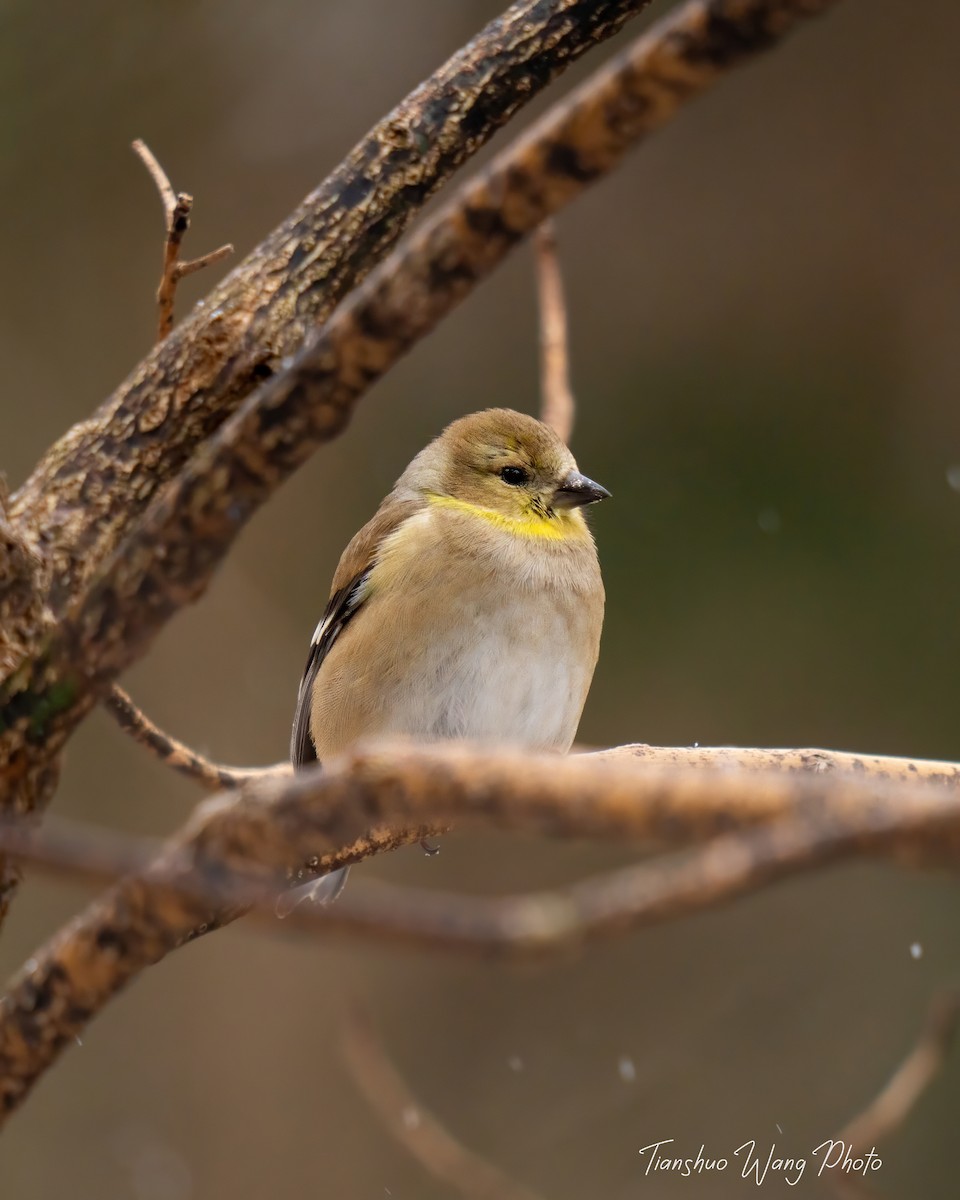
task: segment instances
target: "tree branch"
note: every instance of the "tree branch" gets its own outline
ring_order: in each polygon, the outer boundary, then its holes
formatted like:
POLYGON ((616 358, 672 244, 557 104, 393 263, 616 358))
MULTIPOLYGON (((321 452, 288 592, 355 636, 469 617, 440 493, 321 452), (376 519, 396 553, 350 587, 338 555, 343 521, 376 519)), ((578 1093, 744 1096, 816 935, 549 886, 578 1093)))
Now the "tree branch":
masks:
POLYGON ((650 0, 518 0, 376 125, 326 180, 144 362, 91 419, 75 427, 53 447, 14 499, 12 514, 31 538, 44 540, 49 603, 58 614, 98 570, 160 489, 256 385, 277 371, 283 361, 394 243, 432 193, 512 116, 585 51, 612 35, 650 0), (97 485, 109 467, 111 486, 97 485))
MULTIPOLYGON (((233 244, 227 244, 201 258, 187 262, 179 261, 180 246, 188 227, 194 198, 186 193, 175 193, 166 173, 143 139, 136 139, 131 145, 146 167, 158 191, 164 212, 166 234, 162 278, 157 292, 158 316, 158 343, 163 341, 172 330, 176 289, 181 278, 218 261, 233 252, 233 244)), ((164 763, 212 791, 233 786, 252 773, 215 764, 160 729, 138 708, 124 690, 115 684, 104 699, 104 707, 117 721, 121 728, 164 763)))
POLYGON ((287 369, 253 395, 198 452, 122 544, 87 595, 79 595, 59 635, 18 679, 16 691, 0 688, 0 727, 42 715, 45 744, 55 749, 91 704, 90 695, 137 657, 173 611, 202 594, 215 567, 246 520, 316 448, 342 431, 359 396, 418 339, 424 336, 522 237, 621 160, 627 149, 730 68, 773 44, 801 18, 824 10, 833 0, 694 0, 663 21, 538 122, 414 238, 359 286, 287 369))
MULTIPOLYGON (((379 914, 394 936, 437 940, 534 953, 575 942, 592 931, 616 932, 638 923, 678 915, 784 875, 848 855, 891 855, 913 864, 940 865, 960 863, 960 789, 954 784, 894 784, 853 772, 762 772, 651 767, 630 747, 598 754, 559 758, 453 745, 422 749, 401 744, 354 752, 316 770, 285 777, 270 773, 229 796, 208 801, 148 866, 118 883, 37 953, 14 981, 0 1007, 0 1107, 11 1112, 58 1053, 127 981, 185 941, 234 919, 253 903, 263 907, 294 876, 323 873, 456 825, 677 846, 714 838, 700 853, 579 884, 552 898, 517 910, 494 910, 463 900, 459 907, 412 903, 398 920, 379 914), (457 918, 477 919, 479 923, 457 929, 457 918)), ((351 913, 344 898, 325 920, 351 913)))
MULTIPOLYGON (((807 825, 794 815, 774 819, 769 825, 716 836, 697 849, 618 869, 550 890, 492 897, 474 896, 369 881, 353 889, 333 906, 302 905, 282 913, 284 931, 307 935, 356 934, 437 952, 468 954, 488 959, 539 960, 580 949, 587 943, 711 908, 795 873, 818 867, 834 855, 854 854, 847 829, 838 836, 833 830, 807 825)), ((39 831, 0 830, 0 845, 26 865, 51 871, 57 878, 100 884, 142 874, 167 847, 154 841, 117 834, 50 817, 39 831)), ((276 933, 278 913, 272 886, 239 881, 231 876, 227 883, 234 910, 226 920, 245 913, 276 933)), ((359 837, 330 860, 313 855, 295 875, 295 883, 333 862, 355 862, 417 841, 416 831, 399 829, 390 840, 359 837)), ((224 878, 215 871, 200 871, 192 866, 177 875, 176 886, 182 898, 204 903, 208 915, 224 909, 224 878)), ((221 926, 223 917, 198 923, 204 933, 221 926)))
MULTIPOLYGON (((52 617, 42 600, 39 585, 42 561, 37 551, 8 519, 9 500, 5 478, 0 472, 0 680, 14 676, 21 663, 29 656, 37 642, 55 636, 52 617)), ((11 785, 0 769, 0 811, 25 812, 52 794, 56 786, 59 770, 57 760, 46 755, 36 761, 25 742, 30 732, 29 721, 23 734, 12 739, 6 753, 0 748, 0 764, 6 755, 11 785)), ((0 853, 0 926, 4 920, 19 880, 19 871, 0 853)), ((0 717, 0 742, 4 732, 4 721, 0 717)))
MULTIPOLYGON (((510 957, 561 952, 589 939, 704 907, 764 884, 787 871, 820 864, 816 853, 830 844, 831 829, 817 825, 811 831, 795 830, 777 846, 760 837, 761 845, 744 859, 742 841, 733 840, 733 857, 715 840, 705 854, 633 867, 550 892, 488 898, 367 884, 366 889, 353 889, 332 908, 305 906, 285 916, 287 930, 360 932, 437 949, 510 957)), ((760 775, 760 793, 752 783, 743 785, 759 808, 740 802, 725 811, 722 801, 705 800, 706 808, 681 807, 673 798, 670 837, 657 839, 650 830, 643 843, 669 847, 683 846, 712 835, 717 827, 741 834, 754 823, 765 827, 797 818, 796 806, 763 789, 762 779, 774 773, 803 773, 823 781, 827 806, 833 804, 833 779, 843 774, 868 789, 875 783, 887 788, 925 782, 957 789, 960 784, 960 767, 948 763, 844 754, 821 750, 766 750, 725 747, 673 748, 628 745, 580 756, 580 762, 601 765, 637 763, 668 775, 704 772, 705 782, 720 771, 735 781, 760 775)), ((0 836, 0 843, 26 864, 55 872, 56 876, 101 884, 141 872, 164 850, 163 844, 50 818, 41 829, 6 828, 0 836)), ((327 861, 327 867, 360 860, 419 839, 419 830, 395 830, 392 840, 358 838, 327 861)), ((194 873, 180 878, 188 893, 215 905, 220 901, 222 878, 194 873)), ((250 781, 281 786, 292 776, 286 764, 252 773, 250 781)), ((322 861, 316 856, 291 874, 294 885, 320 871, 322 861)), ((261 913, 273 928, 275 914, 271 891, 261 913)), ((242 901, 263 906, 260 885, 242 901)), ((846 818, 851 829, 862 819, 856 807, 846 818)))
MULTIPOLYGON (((9 518, 23 543, 39 553, 33 589, 39 616, 0 683, 0 811, 42 810, 54 789, 61 746, 119 672, 98 667, 90 623, 119 616, 105 592, 88 607, 90 583, 132 548, 125 539, 140 526, 146 509, 257 384, 282 369, 287 357, 396 240, 436 188, 524 104, 586 50, 611 35, 649 0, 515 0, 512 6, 383 119, 313 194, 194 310, 90 419, 76 426, 52 448, 11 502, 9 518)), ((0 921, 16 882, 0 858, 0 921)), ((165 587, 157 595, 168 614, 189 600, 190 588, 175 601, 165 587)), ((216 470, 202 489, 238 483, 216 470)), ((153 587, 140 570, 139 606, 153 587)), ((236 512, 252 511, 241 487, 236 512)), ((330 437, 344 424, 324 422, 330 437)), ((250 459, 251 473, 258 471, 258 451, 250 459)), ((180 535, 192 536, 188 516, 180 535)))

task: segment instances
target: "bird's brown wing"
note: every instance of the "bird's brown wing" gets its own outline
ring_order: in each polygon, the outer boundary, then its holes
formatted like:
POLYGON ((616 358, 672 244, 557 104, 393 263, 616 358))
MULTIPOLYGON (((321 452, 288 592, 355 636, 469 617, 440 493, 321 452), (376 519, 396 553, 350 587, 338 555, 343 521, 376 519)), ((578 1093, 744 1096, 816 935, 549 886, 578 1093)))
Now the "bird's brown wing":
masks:
POLYGON ((372 564, 348 584, 333 593, 322 618, 315 631, 299 691, 291 743, 291 761, 295 768, 314 762, 317 758, 310 732, 313 689, 320 667, 336 639, 362 605, 368 577, 372 568, 372 564))
POLYGON ((323 662, 340 633, 361 608, 367 593, 367 581, 376 561, 376 556, 381 543, 408 518, 421 509, 423 502, 412 499, 399 499, 391 492, 376 514, 355 536, 344 551, 334 577, 332 593, 312 639, 310 651, 299 690, 291 743, 291 761, 295 768, 313 763, 317 758, 310 732, 310 724, 314 685, 323 662))

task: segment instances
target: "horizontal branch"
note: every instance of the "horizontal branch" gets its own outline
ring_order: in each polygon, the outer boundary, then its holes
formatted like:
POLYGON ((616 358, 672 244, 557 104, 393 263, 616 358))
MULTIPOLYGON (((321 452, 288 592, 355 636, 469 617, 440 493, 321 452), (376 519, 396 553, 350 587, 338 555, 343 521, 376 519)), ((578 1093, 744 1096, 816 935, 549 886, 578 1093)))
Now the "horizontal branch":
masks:
MULTIPOLYGON (((661 747, 637 743, 595 753, 595 757, 604 760, 628 757, 659 768, 722 770, 760 772, 804 772, 819 775, 831 773, 848 774, 864 781, 884 781, 890 784, 910 784, 920 781, 937 784, 960 785, 960 764, 951 761, 853 753, 816 748, 764 748, 725 746, 661 747)), ((769 820, 784 813, 778 811, 767 814, 769 820)))
MULTIPOLYGON (((555 836, 590 837, 674 846, 715 838, 701 853, 573 886, 558 904, 534 902, 519 925, 487 926, 486 943, 513 938, 528 953, 578 940, 591 927, 613 931, 718 901, 786 873, 850 854, 891 854, 915 864, 960 864, 960 788, 945 782, 899 785, 858 772, 768 771, 663 767, 643 763, 643 747, 563 759, 452 745, 427 748, 399 745, 355 752, 295 777, 270 774, 225 797, 208 801, 150 865, 118 883, 48 944, 12 983, 0 1010, 0 1106, 11 1111, 58 1053, 129 979, 182 943, 270 900, 292 875, 319 874, 450 827, 497 828, 555 836)), ((424 928, 417 934, 416 898, 403 917, 411 938, 470 942, 478 927, 457 933, 456 920, 466 906, 420 904, 424 928)), ((356 926, 363 925, 362 902, 346 909, 347 897, 331 910, 332 923, 353 911, 356 926)))
MULTIPOLYGON (((360 933, 435 949, 511 957, 563 953, 586 941, 716 904, 793 871, 815 867, 833 843, 830 828, 792 826, 772 840, 763 832, 756 848, 744 857, 743 831, 793 821, 797 816, 794 793, 763 787, 763 775, 806 773, 824 782, 828 802, 833 794, 828 776, 847 775, 865 788, 924 782, 958 787, 960 765, 946 762, 848 754, 816 749, 768 749, 725 747, 658 747, 636 744, 582 755, 580 762, 604 765, 632 763, 673 773, 722 771, 738 780, 759 774, 761 787, 745 786, 752 803, 725 808, 724 794, 714 798, 709 783, 697 806, 676 804, 667 835, 647 831, 642 842, 676 849, 711 836, 719 826, 739 835, 727 843, 716 839, 705 853, 631 867, 553 891, 501 897, 474 897, 374 884, 352 889, 331 908, 302 905, 286 915, 284 930, 360 933)), ((84 883, 105 884, 143 871, 165 849, 162 843, 50 818, 40 830, 5 831, 0 842, 26 864, 84 883)), ((292 874, 296 883, 320 870, 354 862, 420 839, 422 828, 395 831, 393 840, 357 838, 337 856, 313 859, 292 874)), ((190 866, 177 884, 191 896, 215 906, 222 900, 223 879, 218 871, 210 879, 190 866)), ((275 929, 273 890, 258 883, 253 890, 243 890, 242 899, 275 929)), ((291 777, 288 766, 282 765, 251 773, 251 779, 280 786, 291 777)), ((855 805, 843 829, 858 829, 862 816, 855 805)))
MULTIPOLYGON (((332 906, 301 904, 283 913, 283 932, 311 935, 347 934, 444 953, 454 952, 489 959, 528 960, 568 954, 590 942, 709 909, 796 873, 811 870, 851 849, 849 830, 829 831, 802 823, 795 815, 709 839, 703 847, 614 870, 558 888, 489 898, 372 881, 356 885, 332 906)), ((120 835, 49 817, 41 830, 31 834, 0 831, 0 844, 26 865, 52 872, 58 879, 100 884, 146 872, 165 847, 153 840, 120 835)), ((224 876, 190 867, 175 880, 181 897, 202 903, 208 917, 192 932, 211 932, 225 922, 211 915, 224 909, 224 876)), ((232 875, 226 885, 238 915, 242 911, 270 932, 277 933, 278 910, 272 885, 242 882, 232 875)), ((353 862, 419 840, 417 831, 398 831, 393 841, 358 839, 336 861, 353 862)), ((298 872, 300 878, 314 873, 309 869, 298 872)))

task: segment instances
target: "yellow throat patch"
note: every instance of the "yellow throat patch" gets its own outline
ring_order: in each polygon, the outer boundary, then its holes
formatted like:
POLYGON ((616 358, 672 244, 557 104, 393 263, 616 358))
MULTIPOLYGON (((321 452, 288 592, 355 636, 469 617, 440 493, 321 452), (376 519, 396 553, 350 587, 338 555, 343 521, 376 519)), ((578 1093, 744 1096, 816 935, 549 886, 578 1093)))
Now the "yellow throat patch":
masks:
POLYGON ((560 512, 550 519, 531 511, 521 516, 513 517, 449 496, 429 492, 425 494, 431 505, 463 512, 480 519, 497 529, 518 536, 534 539, 561 540, 585 537, 587 527, 579 510, 560 512))

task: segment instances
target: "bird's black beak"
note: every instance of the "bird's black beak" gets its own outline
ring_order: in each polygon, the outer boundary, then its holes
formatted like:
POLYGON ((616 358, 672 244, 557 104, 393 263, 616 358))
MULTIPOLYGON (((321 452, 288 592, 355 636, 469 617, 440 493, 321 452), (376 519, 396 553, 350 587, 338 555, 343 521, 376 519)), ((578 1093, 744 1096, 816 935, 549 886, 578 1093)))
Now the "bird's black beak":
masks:
POLYGON ((564 509, 578 507, 597 502, 610 497, 609 491, 577 471, 571 471, 556 490, 553 497, 553 506, 564 509))

